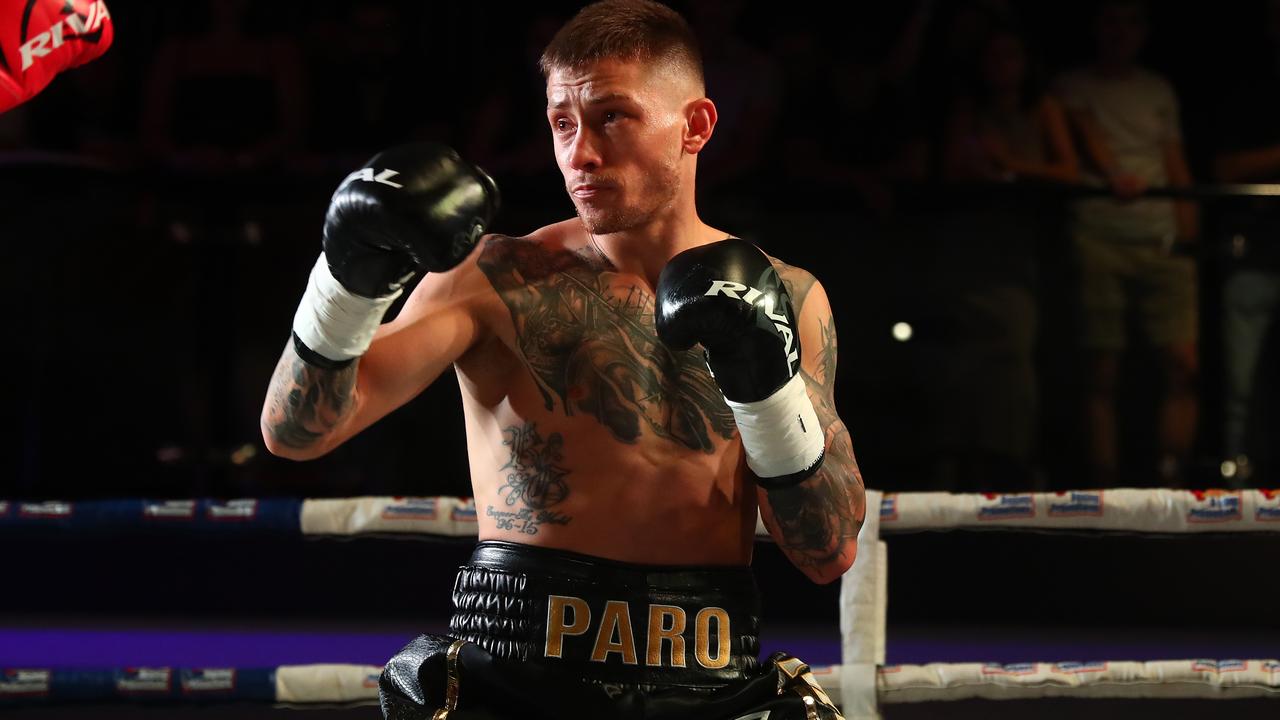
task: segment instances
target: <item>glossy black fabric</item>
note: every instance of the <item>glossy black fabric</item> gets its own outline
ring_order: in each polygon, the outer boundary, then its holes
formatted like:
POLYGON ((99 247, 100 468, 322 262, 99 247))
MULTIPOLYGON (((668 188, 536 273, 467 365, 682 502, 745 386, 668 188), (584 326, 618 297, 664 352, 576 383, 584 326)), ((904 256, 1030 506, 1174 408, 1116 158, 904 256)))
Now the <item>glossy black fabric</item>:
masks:
MULTIPOLYGON (((748 567, 674 567, 640 566, 510 543, 482 542, 459 573, 454 595, 457 611, 451 623, 452 636, 421 635, 387 663, 380 684, 383 713, 390 720, 427 720, 446 703, 448 647, 457 639, 465 640, 457 657, 458 705, 447 714, 453 720, 607 718, 622 720, 730 720, 768 715, 769 720, 806 719, 807 686, 779 670, 776 656, 762 667, 758 660, 759 599, 748 567), (647 636, 650 605, 671 616, 679 609, 686 619, 684 668, 674 662, 681 654, 669 638, 657 645, 664 651, 651 656, 647 636), (557 624, 550 598, 572 598, 592 616, 582 633, 561 637, 557 657, 548 657, 548 626, 557 624), (718 614, 727 618, 728 654, 721 660, 716 622, 705 622, 704 653, 696 653, 698 613, 718 614), (629 663, 622 635, 629 624, 635 660, 629 663), (615 623, 605 623, 606 633, 599 631, 609 603, 613 603, 615 623), (602 646, 616 648, 602 657, 592 658, 602 646)), ((571 612, 560 617, 560 629, 578 626, 571 612)), ((839 717, 829 708, 816 716, 823 719, 839 717)), ((675 634, 675 626, 668 621, 659 628, 675 634)))
MULTIPOLYGON (((642 689, 592 684, 563 673, 543 663, 503 660, 470 643, 459 652, 459 703, 447 716, 451 720, 562 720, 570 718, 608 718, 612 720, 807 720, 841 720, 837 710, 814 698, 804 685, 782 674, 773 659, 751 677, 712 690, 677 687, 642 689)), ((416 639, 389 662, 380 679, 381 704, 385 720, 431 720, 445 704, 445 654, 453 638, 425 634, 416 639)))
POLYGON ((714 687, 746 677, 758 667, 759 596, 750 567, 671 567, 634 565, 506 542, 481 542, 467 565, 459 570, 453 596, 455 613, 450 623, 451 636, 473 642, 501 659, 542 661, 597 682, 658 686, 675 685, 714 687), (558 620, 580 620, 563 599, 581 600, 589 610, 589 621, 583 633, 562 635, 558 657, 548 657, 548 645, 555 641, 549 632, 557 622, 551 611, 560 609, 558 620), (684 617, 683 654, 669 641, 658 641, 658 658, 649 658, 650 635, 674 627, 674 613, 684 617), (635 660, 617 651, 592 659, 603 643, 624 644, 627 625, 635 660), (717 614, 718 608, 729 621, 726 629, 708 618, 700 645, 698 630, 700 613, 717 614), (668 609, 662 628, 650 628, 651 608, 668 609), (728 633, 729 658, 719 658, 720 632, 728 633), (613 603, 615 624, 607 620, 608 603, 613 603), (552 598, 561 598, 561 604, 554 607, 552 598), (625 619, 617 611, 625 604, 625 619), (700 659, 699 646, 706 650, 700 659))

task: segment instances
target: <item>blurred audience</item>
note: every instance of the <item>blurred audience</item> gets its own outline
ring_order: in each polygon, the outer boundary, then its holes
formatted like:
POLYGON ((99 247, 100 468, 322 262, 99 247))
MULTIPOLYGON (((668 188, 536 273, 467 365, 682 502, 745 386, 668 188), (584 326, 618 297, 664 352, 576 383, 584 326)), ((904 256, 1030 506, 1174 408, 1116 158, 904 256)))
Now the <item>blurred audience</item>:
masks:
POLYGON ((1112 189, 1115 198, 1080 201, 1075 209, 1074 240, 1080 267, 1083 346, 1089 355, 1085 408, 1091 483, 1109 487, 1118 481, 1119 438, 1116 404, 1121 358, 1130 337, 1129 320, 1135 315, 1146 338, 1159 354, 1163 384, 1158 423, 1158 479, 1164 485, 1183 484, 1197 424, 1198 327, 1196 266, 1191 258, 1173 254, 1174 245, 1194 239, 1198 231, 1195 205, 1140 197, 1149 187, 1185 187, 1191 180, 1183 148, 1176 93, 1168 80, 1138 63, 1148 32, 1147 5, 1139 0, 1102 0, 1094 13, 1094 62, 1089 66, 1063 75, 1056 86, 1082 142, 1082 151, 1093 174, 1112 189))
MULTIPOLYGON (((1259 436, 1255 420, 1263 409, 1257 401, 1260 371, 1266 369, 1265 378, 1275 379, 1274 365, 1260 366, 1269 332, 1274 330, 1277 306, 1280 302, 1280 206, 1270 198, 1227 204, 1222 212, 1220 233, 1226 244, 1227 272, 1223 287, 1222 328, 1225 381, 1222 475, 1229 484, 1239 486, 1254 478, 1255 459, 1264 449, 1265 440, 1259 436)), ((1215 180, 1226 183, 1280 183, 1280 0, 1266 1, 1262 43, 1239 64, 1231 86, 1217 105, 1214 166, 1215 180)))
POLYGON ((948 118, 943 155, 943 175, 950 180, 1010 181, 1023 179, 1073 183, 1079 178, 1079 165, 1063 108, 1059 101, 1047 92, 1029 64, 1025 39, 1015 31, 1007 28, 993 31, 980 52, 980 60, 971 89, 957 100, 948 118))
MULTIPOLYGON (((1039 247, 1051 237, 1038 203, 1027 197, 1005 197, 987 192, 962 194, 937 221, 937 275, 929 280, 934 292, 942 294, 936 310, 950 329, 948 351, 939 355, 941 446, 933 469, 935 486, 957 491, 1026 490, 1032 483, 1038 424, 1038 385, 1034 358, 1038 324, 1039 247)), ((1022 36, 1010 27, 994 27, 980 47, 970 80, 960 88, 947 117, 941 156, 943 179, 958 183, 1031 181, 1066 183, 1077 179, 1078 163, 1062 107, 1045 89, 1022 36)))
POLYGON ((834 60, 823 63, 821 37, 797 32, 781 37, 789 59, 784 108, 806 108, 820 97, 825 105, 823 117, 784 123, 780 130, 780 173, 787 181, 801 188, 823 188, 849 198, 850 202, 842 206, 842 211, 886 218, 894 209, 893 186, 895 182, 925 180, 929 155, 926 136, 911 80, 913 69, 912 48, 917 41, 917 16, 891 34, 891 44, 872 39, 887 28, 864 23, 857 39, 834 60))
MULTIPOLYGON (((1147 191, 1191 184, 1174 84, 1141 63, 1151 5, 1135 0, 1049 7, 1024 0, 918 0, 854 5, 852 22, 824 5, 772 10, 738 0, 694 0, 679 5, 702 40, 708 91, 720 110, 719 125, 699 164, 700 204, 713 219, 772 244, 784 256, 819 271, 847 320, 842 389, 865 402, 865 425, 897 413, 907 429, 868 446, 870 466, 918 456, 927 483, 956 490, 1020 490, 1039 484, 1035 466, 1085 452, 1091 475, 1062 480, 1076 486, 1142 482, 1117 473, 1133 435, 1156 437, 1159 454, 1150 465, 1163 484, 1184 484, 1197 423, 1198 305, 1196 265, 1184 252, 1198 234, 1197 208, 1147 191), (1160 362, 1159 428, 1119 431, 1117 413, 1136 392, 1120 381, 1122 362, 1152 355, 1160 362), (1087 422, 1064 436, 1068 382, 1077 361, 1063 306, 1079 295, 1087 422), (1092 61, 1044 87, 1045 54, 1058 61, 1092 40, 1092 61), (1092 182, 1111 195, 1070 203, 1070 223, 1059 222, 1064 184, 1092 182), (1092 38, 1052 35, 1092 8, 1092 38), (911 319, 916 337, 899 344, 875 323, 911 319), (1136 334, 1152 346, 1146 354, 1128 352, 1136 334), (1079 265, 1080 283, 1064 270, 1070 252, 1079 265)), ((165 241, 147 251, 177 316, 173 351, 190 358, 158 443, 180 448, 194 465, 242 441, 240 397, 276 354, 295 293, 279 277, 300 279, 299 248, 313 253, 324 200, 339 177, 385 146, 416 140, 446 141, 496 175, 505 193, 501 230, 519 233, 568 211, 552 153, 537 58, 555 30, 581 3, 511 7, 505 23, 491 24, 492 5, 429 8, 402 0, 318 0, 302 12, 245 0, 198 0, 188 4, 114 6, 122 35, 113 51, 0 119, 0 152, 7 161, 34 149, 81 153, 123 172, 112 222, 165 241)), ((1280 203, 1261 199, 1223 204, 1213 227, 1227 258, 1221 305, 1225 382, 1222 448, 1229 484, 1249 484, 1270 449, 1260 428, 1271 424, 1259 390, 1277 382, 1267 351, 1280 303, 1280 203)), ((1280 0, 1263 0, 1267 21, 1252 24, 1266 40, 1244 61, 1233 61, 1175 14, 1178 44, 1197 47, 1224 77, 1215 135, 1204 142, 1217 182, 1280 182, 1280 0)), ((438 403, 401 412, 400 426, 370 434, 327 466, 335 487, 362 488, 367 471, 389 482, 417 460, 409 446, 379 465, 378 450, 437 423, 438 403)), ((1234 5, 1223 12, 1222 27, 1245 27, 1234 5)), ((1185 83, 1189 65, 1165 64, 1185 83)), ((17 226, 37 227, 35 214, 17 226)))

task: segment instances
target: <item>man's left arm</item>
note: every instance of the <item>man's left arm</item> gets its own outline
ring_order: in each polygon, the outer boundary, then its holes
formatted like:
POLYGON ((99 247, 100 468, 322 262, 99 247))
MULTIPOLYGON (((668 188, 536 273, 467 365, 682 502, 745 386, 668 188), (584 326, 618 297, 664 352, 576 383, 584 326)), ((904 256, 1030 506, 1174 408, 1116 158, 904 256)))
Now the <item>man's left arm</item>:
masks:
POLYGON ((757 490, 763 520, 772 537, 794 565, 817 583, 828 583, 840 577, 853 564, 857 549, 856 539, 865 517, 866 505, 863 481, 855 458, 849 433, 837 412, 834 399, 837 353, 835 324, 825 290, 808 272, 774 261, 795 305, 801 350, 800 372, 825 437, 826 450, 822 465, 817 472, 797 485, 770 491, 761 488, 757 490))

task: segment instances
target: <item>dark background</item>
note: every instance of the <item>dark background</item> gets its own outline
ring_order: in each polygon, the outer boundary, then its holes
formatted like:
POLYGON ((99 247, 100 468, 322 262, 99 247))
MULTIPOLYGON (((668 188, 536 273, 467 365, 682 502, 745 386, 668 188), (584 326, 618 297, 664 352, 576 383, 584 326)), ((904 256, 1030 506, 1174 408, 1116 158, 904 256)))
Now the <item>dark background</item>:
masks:
MULTIPOLYGON (((519 235, 572 212, 553 161, 534 59, 551 31, 577 7, 572 3, 507 4, 308 3, 303 14, 276 3, 156 4, 122 1, 111 4, 118 39, 105 57, 60 79, 32 102, 0 118, 0 182, 5 200, 6 304, 20 318, 8 337, 15 382, 0 497, 468 494, 455 382, 448 374, 418 399, 323 460, 299 465, 269 457, 261 448, 256 418, 317 245, 325 204, 337 181, 382 147, 412 139, 445 140, 493 172, 504 189, 505 208, 494 229, 519 235), (224 52, 265 70, 210 77, 190 68, 224 52), (216 33, 219 16, 233 20, 234 40, 216 33)), ((940 125, 969 77, 974 45, 987 27, 1013 23, 1025 33, 1035 68, 1045 79, 1088 58, 1090 7, 1080 2, 935 2, 918 51, 886 70, 915 3, 854 3, 840 9, 725 2, 682 4, 706 42, 710 96, 721 101, 722 123, 700 168, 702 215, 820 277, 832 298, 841 341, 838 401, 868 482, 877 488, 977 490, 1081 487, 1080 357, 1075 345, 1074 277, 1060 194, 969 191, 936 183, 940 125), (1027 365, 1004 366, 1000 322, 963 303, 973 292, 1009 279, 1035 297, 1035 350, 1027 365), (908 143, 925 151, 924 173, 907 182, 883 173, 877 194, 815 171, 814 154, 851 167, 874 166, 908 143), (899 78, 865 107, 843 100, 853 79, 872 71, 899 78), (986 242, 989 218, 973 220, 974 207, 1023 224, 1017 248, 986 242), (971 430, 1002 425, 1035 436, 1023 458, 971 430), (1034 387, 1030 410, 1001 404, 1009 373, 1030 374, 1034 387), (893 341, 889 328, 903 320, 916 328, 911 342, 893 341)), ((1180 95, 1185 139, 1196 178, 1207 179, 1221 97, 1251 61, 1262 11, 1258 3, 1155 3, 1146 60, 1171 79, 1180 95)), ((1214 217, 1227 202, 1207 202, 1201 243, 1202 413, 1191 486, 1216 485, 1221 446, 1220 275, 1214 217)), ((1123 486, 1155 485, 1155 359, 1136 336, 1122 384, 1123 486)), ((1264 467, 1275 439, 1273 351, 1262 359, 1254 460, 1264 467)))
MULTIPOLYGON (((115 0, 116 43, 102 59, 59 78, 36 99, 0 118, 0 196, 9 388, 0 498, 228 497, 470 494, 456 381, 448 373, 417 399, 323 459, 299 464, 271 457, 262 447, 256 419, 315 253, 328 195, 345 174, 383 147, 416 138, 447 142, 494 173, 506 202, 494 230, 518 235, 572 213, 552 157, 535 59, 547 37, 579 4, 467 2, 150 3, 115 0), (195 78, 179 71, 219 53, 250 58, 259 71, 195 78), (236 32, 215 34, 218 17, 231 17, 236 32)), ((702 216, 817 274, 831 296, 840 335, 838 402, 869 486, 886 491, 1082 488, 1079 353, 1075 346, 1074 270, 1066 243, 1063 193, 950 187, 939 181, 936 150, 943 119, 971 64, 974 41, 988 25, 1013 21, 1026 32, 1038 70, 1047 78, 1088 58, 1090 5, 1076 1, 990 2, 936 2, 918 51, 897 66, 895 91, 864 107, 846 100, 850 84, 869 68, 886 74, 915 2, 786 3, 680 3, 706 43, 710 97, 721 102, 722 123, 700 168, 702 216), (1004 351, 999 331, 959 301, 1010 262, 1032 268, 1017 281, 1035 297, 1034 412, 1001 418, 1002 367, 981 360, 1004 351), (891 150, 915 143, 927 150, 924 173, 911 178, 883 171, 872 189, 812 172, 815 152, 836 165, 880 167, 891 150), (964 428, 1003 422, 1035 436, 1031 457, 1005 457, 999 447, 971 444, 964 428), (975 208, 1030 224, 1025 243, 1014 251, 988 245, 967 213, 975 208), (904 320, 916 329, 911 342, 895 342, 889 328, 904 320)), ((926 534, 891 540, 892 623, 1090 626, 1244 633, 1275 644, 1277 590, 1273 538, 1163 540, 926 534)), ((44 612, 321 619, 367 616, 406 622, 447 612, 439 579, 466 551, 450 543, 289 543, 266 550, 256 542, 119 540, 93 547, 69 539, 28 546, 7 572, 26 581, 0 594, 0 611, 16 617, 44 612)), ((1227 87, 1253 63, 1262 5, 1248 2, 1152 3, 1148 64, 1171 79, 1180 95, 1184 136, 1194 176, 1203 183, 1220 138, 1214 120, 1227 87)), ((1227 201, 1206 201, 1200 242, 1202 410, 1191 485, 1215 485, 1221 452, 1220 239, 1215 222, 1227 201)), ((1151 350, 1138 343, 1125 361, 1121 402, 1125 486, 1153 486, 1156 381, 1151 350)), ((760 548, 758 564, 772 618, 834 623, 836 589, 807 586, 771 548, 760 548)), ((1277 436, 1274 331, 1261 366, 1254 486, 1276 485, 1265 470, 1277 436)))

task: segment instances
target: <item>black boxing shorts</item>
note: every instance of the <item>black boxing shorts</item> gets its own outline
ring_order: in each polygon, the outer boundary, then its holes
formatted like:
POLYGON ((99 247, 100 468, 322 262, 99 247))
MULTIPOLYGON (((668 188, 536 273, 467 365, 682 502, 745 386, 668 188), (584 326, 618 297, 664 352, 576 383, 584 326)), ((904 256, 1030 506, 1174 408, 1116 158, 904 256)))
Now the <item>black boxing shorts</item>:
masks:
POLYGON ((512 718, 728 719, 812 720, 840 717, 802 662, 779 653, 762 665, 758 659, 759 596, 750 567, 671 567, 628 564, 572 553, 499 541, 479 542, 469 563, 460 569, 455 584, 449 636, 421 635, 388 662, 380 682, 383 715, 392 720, 512 718))

